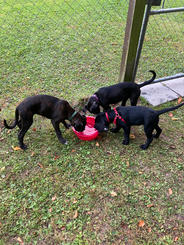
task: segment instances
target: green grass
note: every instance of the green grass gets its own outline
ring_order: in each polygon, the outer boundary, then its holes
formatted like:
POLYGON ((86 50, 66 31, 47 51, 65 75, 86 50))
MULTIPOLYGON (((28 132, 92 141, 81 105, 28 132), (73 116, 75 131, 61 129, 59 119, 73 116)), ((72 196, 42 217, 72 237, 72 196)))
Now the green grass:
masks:
MULTIPOLYGON (((183 227, 183 197, 183 171, 183 151, 184 134, 183 129, 184 107, 172 112, 178 120, 174 122, 167 114, 160 116, 160 125, 163 130, 159 140, 154 140, 147 151, 140 150, 139 145, 144 142, 145 136, 142 127, 133 127, 132 132, 135 136, 126 147, 121 144, 123 136, 122 131, 115 135, 111 133, 103 134, 96 140, 89 142, 80 141, 73 133, 71 129, 66 131, 60 126, 64 136, 68 141, 68 145, 64 146, 59 143, 49 120, 35 116, 33 125, 24 138, 28 146, 27 152, 13 150, 17 145, 17 129, 9 131, 3 128, 3 118, 10 120, 14 118, 14 111, 17 104, 24 98, 33 94, 44 93, 67 99, 71 105, 77 105, 81 99, 90 95, 99 87, 117 82, 119 70, 127 9, 126 1, 98 1, 90 1, 86 0, 80 1, 9 1, 0 1, 0 26, 1 30, 0 43, 0 109, 0 229, 0 244, 69 244, 144 244, 148 245, 175 244, 184 244, 183 227), (144 227, 137 226, 140 220, 144 221, 144 227)), ((137 77, 138 81, 149 78, 148 69, 155 69, 159 77, 183 71, 183 32, 183 16, 180 12, 175 18, 169 17, 168 29, 164 27, 163 18, 158 17, 157 22, 151 18, 146 37, 137 77), (172 26, 176 26, 174 32, 172 26)), ((173 101, 155 109, 174 105, 178 102, 173 101)), ((146 101, 142 100, 138 104, 146 105, 146 101)))

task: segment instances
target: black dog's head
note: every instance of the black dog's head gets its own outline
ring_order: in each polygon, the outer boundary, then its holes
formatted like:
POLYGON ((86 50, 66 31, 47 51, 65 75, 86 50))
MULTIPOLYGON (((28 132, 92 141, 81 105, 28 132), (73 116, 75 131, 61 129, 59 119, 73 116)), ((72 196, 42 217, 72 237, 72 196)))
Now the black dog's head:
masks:
POLYGON ((87 104, 84 108, 83 111, 86 112, 86 110, 87 110, 92 113, 95 114, 101 113, 100 112, 100 107, 98 97, 95 95, 94 95, 90 97, 87 104))
POLYGON ((104 112, 102 112, 98 114, 95 119, 95 127, 94 125, 95 129, 96 129, 100 132, 104 132, 108 131, 109 127, 109 123, 104 112))
POLYGON ((79 113, 78 112, 72 120, 71 123, 73 127, 74 127, 76 131, 80 132, 84 131, 86 124, 86 116, 84 115, 82 115, 79 113))

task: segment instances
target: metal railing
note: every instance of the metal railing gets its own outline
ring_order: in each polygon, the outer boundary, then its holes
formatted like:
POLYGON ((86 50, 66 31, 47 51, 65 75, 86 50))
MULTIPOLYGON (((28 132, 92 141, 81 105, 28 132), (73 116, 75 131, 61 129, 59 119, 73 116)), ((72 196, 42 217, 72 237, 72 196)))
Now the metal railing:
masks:
MULTIPOLYGON (((178 1, 166 0, 162 1, 161 7, 152 8, 152 0, 149 0, 146 9, 139 43, 136 60, 136 65, 134 69, 133 77, 135 78, 138 66, 141 67, 142 62, 144 62, 144 47, 143 42, 146 36, 148 37, 154 23, 159 23, 157 29, 159 32, 155 34, 155 40, 160 38, 159 36, 165 37, 168 36, 166 32, 169 28, 168 33, 171 33, 169 42, 172 42, 172 36, 174 37, 173 39, 177 36, 177 41, 173 41, 173 44, 179 43, 181 47, 180 48, 180 52, 184 54, 184 41, 183 43, 184 34, 182 35, 184 28, 184 0, 178 1), (181 18, 183 15, 183 21, 179 22, 177 19, 180 14, 181 18), (162 22, 165 29, 163 32, 163 27, 159 28, 159 24, 162 22), (143 57, 140 59, 141 51, 143 51, 143 57), (161 21, 157 19, 160 15, 161 21), (150 29, 148 31, 148 25, 150 29), (164 19, 163 14, 165 17, 164 19)), ((176 61, 174 52, 173 55, 169 56, 165 55, 168 60, 163 60, 163 61, 158 68, 163 69, 162 66, 164 67, 163 63, 165 62, 165 67, 168 63, 172 69, 171 74, 167 73, 166 76, 156 79, 155 82, 159 82, 176 78, 184 77, 184 60, 181 53, 180 58, 176 61), (173 74, 175 71, 179 71, 179 73, 173 74), (174 69, 172 68, 175 63, 174 69), (172 67, 171 66, 172 63, 172 67)), ((158 53, 158 56, 162 57, 162 56, 168 47, 166 44, 165 51, 162 47, 162 51, 158 53)), ((152 48, 154 53, 154 49, 159 50, 158 43, 154 46, 154 39, 152 48)), ((150 59, 151 61, 151 56, 150 59)))

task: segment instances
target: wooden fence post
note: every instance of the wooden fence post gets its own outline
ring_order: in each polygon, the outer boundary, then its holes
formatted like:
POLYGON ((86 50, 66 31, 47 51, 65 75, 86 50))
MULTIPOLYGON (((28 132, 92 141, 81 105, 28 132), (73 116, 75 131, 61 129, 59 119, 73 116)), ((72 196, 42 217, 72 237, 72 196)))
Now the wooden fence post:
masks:
POLYGON ((133 74, 135 63, 137 51, 137 49, 139 41, 141 29, 144 15, 145 8, 147 1, 148 0, 130 0, 129 3, 129 7, 127 21, 126 29, 125 34, 123 50, 120 71, 119 82, 128 81, 133 81, 133 74))

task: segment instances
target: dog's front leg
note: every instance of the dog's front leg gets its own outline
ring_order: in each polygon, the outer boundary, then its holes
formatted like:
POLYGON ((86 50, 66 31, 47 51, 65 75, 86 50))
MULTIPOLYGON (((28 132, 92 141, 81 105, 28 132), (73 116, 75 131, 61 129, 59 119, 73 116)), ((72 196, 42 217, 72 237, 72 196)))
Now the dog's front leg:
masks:
POLYGON ((120 128, 121 130, 121 127, 116 125, 116 127, 109 130, 113 133, 115 133, 119 132, 120 128))
POLYGON ((52 124, 54 128, 59 141, 63 144, 67 144, 67 142, 62 136, 62 134, 59 127, 59 122, 55 122, 54 120, 51 120, 52 124))
POLYGON ((69 129, 71 126, 71 124, 66 123, 64 119, 62 122, 66 129, 69 129))
POLYGON ((123 125, 125 126, 123 126, 124 132, 124 139, 122 143, 124 145, 128 145, 129 143, 130 127, 128 126, 123 125))

